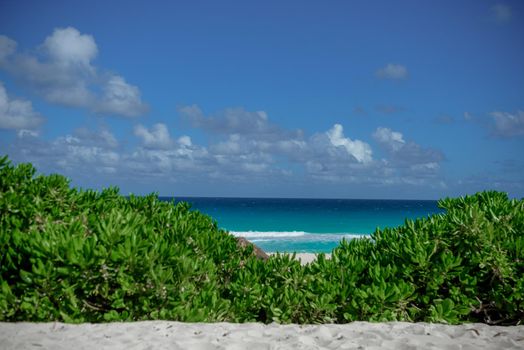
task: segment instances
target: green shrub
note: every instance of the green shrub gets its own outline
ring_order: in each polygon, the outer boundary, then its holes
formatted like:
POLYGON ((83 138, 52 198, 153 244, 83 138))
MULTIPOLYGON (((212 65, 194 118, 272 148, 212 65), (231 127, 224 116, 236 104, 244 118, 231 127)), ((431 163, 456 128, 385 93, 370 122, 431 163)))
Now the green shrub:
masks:
POLYGON ((168 319, 187 321, 219 321, 231 319, 230 301, 222 297, 232 271, 238 267, 239 262, 251 259, 249 250, 239 250, 235 239, 222 230, 208 217, 192 211, 186 203, 173 204, 159 201, 155 195, 125 198, 114 187, 100 192, 71 190, 66 179, 57 175, 34 177, 35 170, 25 163, 13 168, 5 157, 0 160, 0 320, 35 321, 97 322, 119 320, 168 319))
POLYGON ((494 324, 513 324, 521 322, 524 316, 524 257, 523 253, 524 227, 524 201, 508 200, 506 193, 484 192, 473 196, 439 201, 439 205, 446 213, 414 221, 407 220, 404 225, 393 229, 378 230, 368 239, 345 242, 333 250, 333 258, 329 261, 322 262, 316 271, 340 286, 341 295, 338 301, 338 322, 358 320, 384 321, 395 320, 457 323, 473 321, 494 324))
POLYGON ((322 255, 313 263, 303 267, 288 254, 275 255, 265 262, 254 258, 251 247, 239 248, 234 237, 219 228, 211 218, 191 209, 188 204, 161 202, 154 194, 143 197, 122 197, 114 187, 99 192, 71 189, 68 180, 59 175, 39 176, 30 164, 11 165, 6 156, 0 159, 0 321, 43 321, 94 322, 163 319, 186 321, 276 322, 287 323, 343 323, 357 320, 380 321, 422 321, 452 323, 479 321, 491 324, 518 324, 524 319, 524 200, 509 200, 504 193, 485 192, 465 197, 438 201, 445 213, 414 221, 407 220, 403 226, 376 231, 368 238, 344 241, 333 251, 329 260, 322 255))

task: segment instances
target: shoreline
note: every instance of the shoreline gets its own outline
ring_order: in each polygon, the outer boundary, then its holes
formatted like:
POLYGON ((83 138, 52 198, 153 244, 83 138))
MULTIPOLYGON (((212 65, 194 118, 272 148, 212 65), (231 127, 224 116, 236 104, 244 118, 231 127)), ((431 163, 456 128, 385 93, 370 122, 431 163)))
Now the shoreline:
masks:
MULTIPOLYGON (((316 260, 317 255, 322 253, 295 253, 295 259, 300 261, 301 265, 305 265, 312 262, 316 260)), ((324 253, 327 259, 331 259, 331 253, 324 253)), ((277 252, 265 252, 270 256, 277 254, 277 252)), ((281 254, 293 254, 293 252, 278 252, 281 254)))
POLYGON ((524 326, 489 326, 485 324, 466 324, 454 326, 440 324, 395 322, 381 323, 355 322, 347 324, 301 325, 291 324, 287 325, 252 323, 235 324, 231 323, 186 323, 167 321, 142 321, 138 322, 120 322, 101 324, 23 323, 0 323, 0 342, 3 350, 20 349, 98 349, 203 349, 207 350, 222 349, 244 349, 259 350, 282 349, 390 349, 394 350, 411 349, 522 349, 524 345, 524 326))

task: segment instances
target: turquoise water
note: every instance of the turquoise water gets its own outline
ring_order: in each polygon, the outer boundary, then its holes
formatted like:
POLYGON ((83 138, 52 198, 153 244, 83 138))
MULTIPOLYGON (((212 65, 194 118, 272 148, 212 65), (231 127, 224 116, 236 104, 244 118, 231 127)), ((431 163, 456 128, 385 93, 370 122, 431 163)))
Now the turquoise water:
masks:
MULTIPOLYGON (((176 201, 185 201, 191 203, 193 208, 211 216, 216 220, 219 226, 237 236, 243 236, 268 252, 330 252, 343 238, 350 239, 370 234, 377 228, 393 227, 403 224, 406 218, 419 218, 441 212, 436 201, 390 200, 311 199, 223 198, 177 198, 176 201)), ((173 200, 169 197, 162 197, 161 200, 173 200)))

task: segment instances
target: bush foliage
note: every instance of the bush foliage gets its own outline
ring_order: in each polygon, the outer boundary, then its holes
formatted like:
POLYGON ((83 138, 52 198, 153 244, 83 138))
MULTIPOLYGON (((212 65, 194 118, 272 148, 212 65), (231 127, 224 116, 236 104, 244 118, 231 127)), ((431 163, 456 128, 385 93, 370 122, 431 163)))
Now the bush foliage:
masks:
POLYGON ((322 253, 314 263, 302 266, 288 254, 273 255, 267 262, 257 259, 252 253, 252 247, 239 248, 235 238, 219 228, 212 219, 190 208, 186 203, 161 202, 154 194, 143 197, 122 197, 114 187, 99 192, 73 189, 66 178, 59 175, 35 176, 36 170, 29 164, 12 165, 6 156, 0 159, 0 321, 40 321, 95 322, 163 319, 185 321, 275 322, 290 323, 343 323, 357 320, 380 321, 422 321, 452 323, 481 322, 492 324, 518 324, 524 319, 524 200, 509 200, 505 193, 485 192, 465 197, 438 201, 445 213, 414 221, 408 220, 400 227, 375 231, 370 237, 341 242, 328 261, 322 253))

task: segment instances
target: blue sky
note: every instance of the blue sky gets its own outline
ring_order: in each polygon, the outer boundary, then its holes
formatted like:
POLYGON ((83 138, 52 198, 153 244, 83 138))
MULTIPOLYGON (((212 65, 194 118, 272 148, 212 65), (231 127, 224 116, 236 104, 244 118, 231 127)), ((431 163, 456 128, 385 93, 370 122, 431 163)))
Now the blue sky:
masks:
POLYGON ((520 1, 408 1, 219 1, 164 2, 128 1, 0 1, 0 153, 9 155, 14 162, 33 162, 42 173, 58 172, 70 178, 75 186, 99 189, 115 184, 125 193, 197 196, 377 198, 437 198, 467 194, 486 189, 505 191, 513 197, 524 197, 524 3, 520 1))

